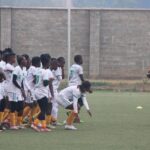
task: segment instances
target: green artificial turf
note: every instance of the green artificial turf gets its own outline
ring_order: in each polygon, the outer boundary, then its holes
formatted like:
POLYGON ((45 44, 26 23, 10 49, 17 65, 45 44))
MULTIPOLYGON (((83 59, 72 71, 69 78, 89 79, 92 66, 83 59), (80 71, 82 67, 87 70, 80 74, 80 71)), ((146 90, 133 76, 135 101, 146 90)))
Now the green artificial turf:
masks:
MULTIPOLYGON (((30 129, 21 130, 17 131, 6 131, 0 133, 0 150, 149 150, 150 148, 150 93, 127 93, 99 92, 95 92, 87 97, 93 114, 92 118, 89 117, 84 108, 82 110, 80 116, 85 122, 81 124, 74 124, 79 129, 76 131, 68 131, 64 130, 64 127, 59 127, 51 132, 47 133, 38 133, 30 129), (137 106, 143 106, 143 109, 139 110, 136 109, 137 106)), ((60 109, 59 117, 62 122, 66 117, 64 109, 60 109)))

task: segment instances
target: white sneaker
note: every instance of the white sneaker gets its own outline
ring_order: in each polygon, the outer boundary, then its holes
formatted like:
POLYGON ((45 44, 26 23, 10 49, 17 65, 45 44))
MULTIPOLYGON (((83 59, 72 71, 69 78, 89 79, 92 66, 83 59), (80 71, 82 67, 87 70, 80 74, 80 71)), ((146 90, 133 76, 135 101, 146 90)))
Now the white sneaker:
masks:
POLYGON ((38 132, 40 132, 40 129, 36 126, 33 124, 31 124, 31 128, 38 132))
POLYGON ((19 125, 18 128, 21 129, 26 129, 26 127, 22 124, 23 125, 19 125))
POLYGON ((72 125, 65 125, 65 129, 68 130, 77 130, 77 128, 72 125))
POLYGON ((63 124, 59 122, 52 122, 51 125, 56 126, 61 126, 65 124, 63 122, 63 124))
POLYGON ((41 128, 40 131, 43 132, 50 132, 51 130, 52 129, 45 128, 41 128))
POLYGON ((19 128, 16 126, 11 126, 10 129, 14 130, 18 130, 19 128))
POLYGON ((49 125, 48 123, 47 128, 51 129, 55 129, 56 127, 50 124, 49 125))

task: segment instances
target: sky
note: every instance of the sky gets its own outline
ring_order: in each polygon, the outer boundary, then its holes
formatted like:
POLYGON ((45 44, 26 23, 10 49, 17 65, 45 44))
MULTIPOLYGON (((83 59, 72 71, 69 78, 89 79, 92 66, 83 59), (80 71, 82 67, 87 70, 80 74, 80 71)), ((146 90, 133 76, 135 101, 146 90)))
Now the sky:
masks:
POLYGON ((77 7, 98 7, 102 8, 100 7, 105 8, 150 8, 150 0, 73 0, 74 5, 77 7))
MULTIPOLYGON (((150 0, 72 0, 72 5, 75 7, 89 7, 106 8, 148 8, 149 10, 150 6, 150 0)), ((65 7, 66 5, 66 0, 0 0, 0 6, 6 6, 23 7, 65 7)))

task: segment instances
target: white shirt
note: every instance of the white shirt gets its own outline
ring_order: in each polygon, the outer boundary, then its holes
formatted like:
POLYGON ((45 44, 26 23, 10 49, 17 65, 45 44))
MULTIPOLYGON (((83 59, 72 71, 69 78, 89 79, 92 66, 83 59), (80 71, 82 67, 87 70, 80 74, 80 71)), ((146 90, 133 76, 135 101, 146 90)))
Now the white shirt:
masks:
POLYGON ((49 73, 48 69, 37 68, 35 74, 34 74, 36 77, 35 92, 35 96, 37 100, 42 99, 40 98, 47 97, 48 99, 49 91, 49 86, 47 85, 48 86, 44 86, 43 81, 45 80, 49 80, 49 73))
POLYGON ((32 66, 30 66, 30 67, 27 71, 27 75, 25 79, 25 83, 24 81, 25 85, 25 86, 29 91, 30 89, 30 91, 34 89, 35 85, 33 82, 34 78, 34 75, 36 71, 36 67, 32 66))
POLYGON ((3 93, 5 93, 3 83, 0 83, 0 100, 2 100, 5 94, 3 93))
POLYGON ((14 85, 13 80, 13 75, 16 75, 17 77, 16 81, 21 88, 22 84, 22 83, 25 78, 27 73, 26 74, 26 69, 24 66, 23 70, 20 66, 16 66, 14 70, 12 75, 12 79, 11 84, 12 82, 12 88, 15 93, 20 94, 21 92, 21 90, 14 85))
POLYGON ((12 82, 12 74, 15 68, 14 66, 8 63, 7 63, 5 67, 4 72, 6 79, 4 82, 4 86, 6 93, 8 92, 12 92, 13 91, 12 82))
POLYGON ((5 61, 1 60, 0 63, 0 67, 3 71, 5 69, 6 63, 5 61))
POLYGON ((48 73, 49 79, 50 81, 50 79, 54 79, 54 77, 52 71, 50 69, 46 69, 48 73))
POLYGON ((73 64, 70 69, 69 80, 69 86, 81 85, 79 84, 81 84, 81 80, 79 75, 83 74, 83 67, 82 66, 77 64, 73 64))
POLYGON ((69 100, 71 102, 73 102, 73 107, 75 112, 77 113, 78 111, 78 99, 81 98, 82 98, 83 103, 86 109, 86 110, 90 110, 86 97, 86 94, 85 93, 81 93, 79 88, 77 87, 79 86, 70 86, 70 87, 63 89, 65 90, 60 91, 59 96, 63 99, 68 101, 69 100))
MULTIPOLYGON (((50 69, 47 69, 48 73, 49 80, 54 80, 54 76, 51 70, 50 69)), ((50 98, 52 97, 52 95, 51 93, 48 85, 48 92, 49 93, 48 96, 50 98)), ((55 90, 53 89, 53 90, 55 90)), ((54 92, 54 91, 53 92, 54 92)))
POLYGON ((12 78, 12 74, 15 68, 14 66, 8 63, 7 63, 5 67, 4 71, 6 78, 6 82, 9 83, 10 83, 12 78))
POLYGON ((61 67, 58 67, 57 70, 52 70, 53 75, 54 79, 52 83, 53 85, 54 94, 56 92, 57 92, 58 89, 61 81, 62 79, 62 71, 61 67))
POLYGON ((75 114, 76 113, 78 113, 78 100, 81 96, 82 98, 82 94, 80 90, 77 86, 72 86, 68 87, 64 89, 61 91, 60 90, 59 96, 65 100, 69 101, 68 100, 71 102, 73 102, 73 106, 75 114))

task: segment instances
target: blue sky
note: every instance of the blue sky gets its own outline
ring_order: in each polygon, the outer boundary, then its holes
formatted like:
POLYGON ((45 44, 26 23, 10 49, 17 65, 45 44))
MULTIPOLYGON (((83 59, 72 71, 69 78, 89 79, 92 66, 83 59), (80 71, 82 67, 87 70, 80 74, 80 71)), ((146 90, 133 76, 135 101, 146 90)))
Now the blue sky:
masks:
MULTIPOLYGON (((150 0, 72 0, 73 5, 76 7, 90 7, 107 8, 150 8, 150 0)), ((30 7, 65 7, 66 1, 67 0, 0 0, 0 5, 3 6, 7 6, 30 7)))

